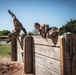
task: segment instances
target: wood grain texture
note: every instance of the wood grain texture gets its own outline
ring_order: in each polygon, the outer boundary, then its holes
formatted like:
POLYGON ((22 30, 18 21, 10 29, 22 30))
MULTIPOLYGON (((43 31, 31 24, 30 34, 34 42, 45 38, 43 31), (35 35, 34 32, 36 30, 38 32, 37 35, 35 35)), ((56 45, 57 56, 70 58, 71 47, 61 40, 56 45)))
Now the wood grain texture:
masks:
POLYGON ((37 66, 36 70, 36 74, 34 75, 60 75, 60 74, 51 70, 46 67, 44 67, 44 66, 40 64, 36 64, 36 68, 37 66))
POLYGON ((34 36, 33 39, 33 52, 34 56, 33 61, 35 58, 34 64, 35 64, 34 68, 35 66, 35 74, 38 75, 60 75, 61 74, 61 70, 60 57, 60 39, 61 38, 57 37, 53 39, 47 39, 47 40, 39 36, 34 36))
POLYGON ((36 44, 39 44, 49 46, 58 46, 59 47, 60 46, 60 42, 58 41, 60 41, 59 37, 54 38, 52 39, 48 39, 50 38, 45 39, 40 36, 33 36, 34 40, 35 45, 36 44))
POLYGON ((35 45, 35 49, 34 52, 42 55, 56 60, 60 60, 60 48, 55 47, 51 47, 39 45, 35 45))
MULTIPOLYGON (((49 58, 38 54, 35 54, 35 61, 36 59, 35 63, 38 64, 42 65, 46 68, 48 68, 48 69, 53 71, 59 74, 60 75, 60 61, 59 61, 52 59, 49 58)), ((44 69, 44 68, 43 67, 43 69, 44 69)))
POLYGON ((66 69, 65 67, 66 71, 66 75, 76 75, 76 35, 74 34, 68 34, 70 35, 65 35, 65 56, 66 58, 65 59, 66 63, 65 61, 66 65, 66 69))
POLYGON ((66 67, 65 58, 65 38, 63 36, 60 40, 60 58, 61 70, 61 75, 66 75, 66 74, 65 65, 66 67))
POLYGON ((24 40, 24 71, 25 73, 29 73, 33 72, 33 57, 32 44, 32 37, 26 37, 24 40))
POLYGON ((12 61, 17 61, 17 40, 14 38, 12 38, 11 45, 11 57, 12 61))

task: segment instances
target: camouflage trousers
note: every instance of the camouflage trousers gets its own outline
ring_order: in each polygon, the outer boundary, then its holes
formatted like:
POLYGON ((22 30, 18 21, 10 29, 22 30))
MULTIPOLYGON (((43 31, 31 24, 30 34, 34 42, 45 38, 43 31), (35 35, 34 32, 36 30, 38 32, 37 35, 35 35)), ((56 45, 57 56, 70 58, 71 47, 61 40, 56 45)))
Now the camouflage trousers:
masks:
POLYGON ((8 38, 10 40, 12 40, 12 38, 16 38, 20 35, 19 34, 18 32, 11 32, 13 33, 9 33, 8 38))
POLYGON ((53 27, 49 28, 49 29, 46 34, 47 37, 49 38, 53 38, 59 35, 59 31, 57 27, 53 27))

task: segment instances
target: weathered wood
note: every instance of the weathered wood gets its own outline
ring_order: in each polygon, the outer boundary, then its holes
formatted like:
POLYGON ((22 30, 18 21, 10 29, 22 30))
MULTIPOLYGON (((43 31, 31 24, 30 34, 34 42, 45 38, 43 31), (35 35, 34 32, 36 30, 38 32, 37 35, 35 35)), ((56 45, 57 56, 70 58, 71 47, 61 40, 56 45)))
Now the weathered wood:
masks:
POLYGON ((46 67, 44 67, 44 66, 40 64, 36 64, 36 71, 35 69, 36 73, 35 75, 61 75, 58 73, 53 71, 46 67))
POLYGON ((66 67, 65 60, 65 38, 63 36, 60 40, 60 58, 61 70, 61 75, 66 75, 66 74, 65 65, 66 67))
POLYGON ((33 50, 34 56, 33 61, 35 58, 35 62, 33 62, 35 65, 36 66, 32 65, 35 67, 35 71, 36 75, 60 75, 61 73, 60 74, 61 70, 61 69, 60 65, 61 67, 60 62, 60 39, 61 38, 57 37, 53 39, 45 39, 39 36, 34 36, 33 39, 33 50))
MULTIPOLYGON (((24 40, 24 72, 27 73, 32 73, 34 70, 35 74, 36 75, 76 75, 76 35, 72 34, 68 35, 65 35, 65 36, 61 38, 62 37, 58 37, 51 39, 45 39, 40 36, 33 36, 33 39, 32 37, 28 37, 28 35, 24 40)), ((21 56, 20 57, 22 51, 19 42, 17 48, 20 51, 18 51, 19 57, 20 59, 17 60, 19 60, 22 58, 20 58, 21 56)), ((13 46, 13 44, 11 45, 14 47, 16 48, 17 47, 13 46)), ((13 43, 15 41, 11 42, 13 43)))
POLYGON ((60 60, 60 48, 55 47, 51 47, 39 45, 35 45, 35 49, 34 52, 42 55, 48 57, 52 59, 59 60, 60 60))
POLYGON ((66 65, 65 71, 66 69, 66 75, 76 75, 76 35, 74 34, 68 34, 70 35, 65 35, 65 59, 66 63, 65 61, 66 65))
POLYGON ((32 37, 28 37, 28 35, 24 40, 24 72, 27 73, 32 73, 33 71, 33 56, 32 43, 33 38, 32 37))
POLYGON ((12 38, 11 45, 11 57, 12 61, 17 61, 17 42, 15 38, 12 38))
POLYGON ((24 51, 23 50, 22 43, 23 39, 22 41, 20 36, 17 40, 17 59, 18 61, 23 63, 24 62, 23 53, 24 51))
POLYGON ((59 48, 60 45, 60 41, 59 43, 60 39, 59 37, 52 38, 54 39, 48 39, 50 38, 45 39, 40 36, 33 36, 34 40, 34 43, 39 45, 50 46, 58 46, 59 48))
MULTIPOLYGON (((60 75, 60 61, 57 61, 58 60, 50 59, 50 58, 38 54, 35 54, 35 64, 40 64, 40 65, 43 65, 45 68, 48 68, 49 70, 51 70, 57 73, 60 75)), ((35 66, 37 68, 37 66, 35 66)), ((53 73, 52 75, 54 75, 53 73)), ((45 69, 43 68, 43 69, 45 69)), ((41 67, 40 67, 41 68, 41 67)), ((41 69, 42 70, 42 69, 41 69)))

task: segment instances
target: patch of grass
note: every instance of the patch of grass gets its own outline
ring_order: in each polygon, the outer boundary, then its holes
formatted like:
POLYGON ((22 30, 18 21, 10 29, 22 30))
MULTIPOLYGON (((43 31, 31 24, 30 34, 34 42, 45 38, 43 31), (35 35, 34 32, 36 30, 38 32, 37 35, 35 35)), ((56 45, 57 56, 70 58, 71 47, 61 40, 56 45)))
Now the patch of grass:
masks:
POLYGON ((10 48, 11 49, 9 44, 3 44, 5 45, 0 45, 0 55, 1 57, 5 57, 9 58, 10 56, 8 53, 10 52, 10 48))

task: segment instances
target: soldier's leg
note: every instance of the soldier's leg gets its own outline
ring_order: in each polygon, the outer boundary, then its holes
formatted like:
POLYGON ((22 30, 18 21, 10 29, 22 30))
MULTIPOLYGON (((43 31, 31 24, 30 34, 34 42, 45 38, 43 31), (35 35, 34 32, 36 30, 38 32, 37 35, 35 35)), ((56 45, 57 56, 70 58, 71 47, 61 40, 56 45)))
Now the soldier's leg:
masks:
POLYGON ((49 28, 49 25, 45 25, 45 33, 47 33, 49 28))
POLYGON ((15 32, 11 33, 8 34, 8 39, 6 43, 8 43, 13 39, 11 38, 15 37, 15 32))
POLYGON ((51 28, 48 32, 48 36, 49 38, 53 38, 59 35, 57 34, 59 33, 57 28, 51 28))

